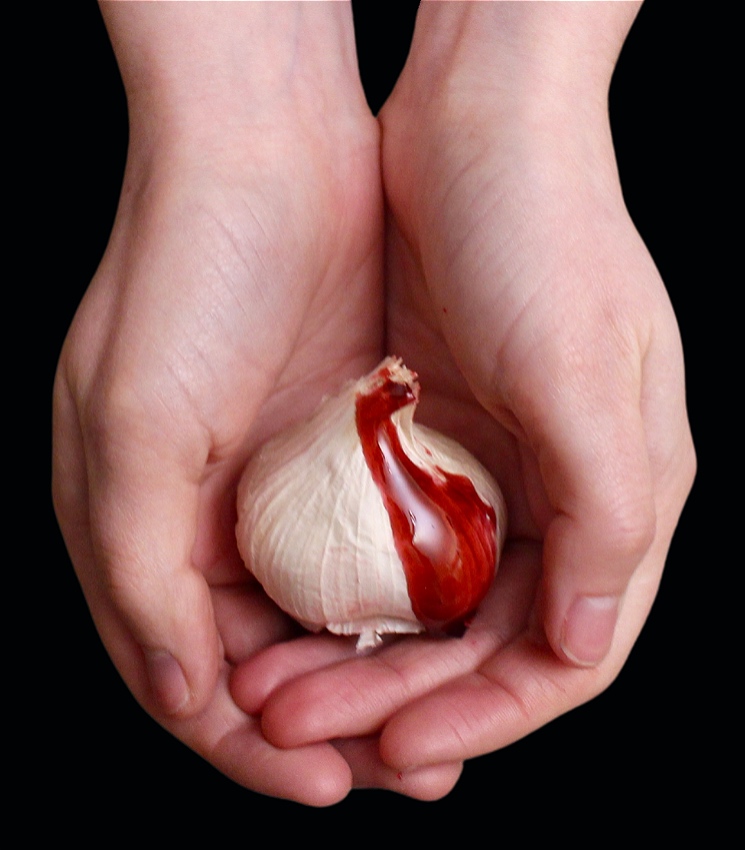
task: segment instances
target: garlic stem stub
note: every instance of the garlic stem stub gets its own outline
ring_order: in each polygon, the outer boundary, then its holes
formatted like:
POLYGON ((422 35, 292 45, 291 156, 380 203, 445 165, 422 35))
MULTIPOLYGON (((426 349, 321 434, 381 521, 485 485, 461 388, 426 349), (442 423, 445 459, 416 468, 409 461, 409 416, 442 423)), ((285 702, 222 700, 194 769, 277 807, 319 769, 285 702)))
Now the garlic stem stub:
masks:
POLYGON ((490 473, 457 442, 413 421, 420 390, 417 375, 396 358, 387 358, 368 376, 346 385, 338 395, 324 400, 310 419, 292 426, 265 444, 248 464, 238 488, 237 542, 243 560, 275 604, 311 631, 326 629, 340 635, 358 635, 358 651, 377 645, 384 634, 432 633, 460 634, 493 582, 506 529, 504 498, 490 473))

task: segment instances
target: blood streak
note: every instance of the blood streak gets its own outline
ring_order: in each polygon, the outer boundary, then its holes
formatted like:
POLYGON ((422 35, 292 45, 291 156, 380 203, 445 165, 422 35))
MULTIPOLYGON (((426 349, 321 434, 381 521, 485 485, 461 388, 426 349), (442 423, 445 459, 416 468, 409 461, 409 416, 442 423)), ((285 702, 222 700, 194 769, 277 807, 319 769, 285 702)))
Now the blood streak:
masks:
POLYGON ((356 403, 356 423, 366 461, 383 499, 390 521, 396 548, 403 565, 413 612, 430 631, 460 634, 492 583, 496 560, 496 518, 494 509, 480 498, 469 478, 437 469, 433 472, 421 469, 403 452, 396 427, 391 420, 392 413, 418 400, 418 383, 406 384, 394 381, 388 373, 370 392, 357 394, 356 403))

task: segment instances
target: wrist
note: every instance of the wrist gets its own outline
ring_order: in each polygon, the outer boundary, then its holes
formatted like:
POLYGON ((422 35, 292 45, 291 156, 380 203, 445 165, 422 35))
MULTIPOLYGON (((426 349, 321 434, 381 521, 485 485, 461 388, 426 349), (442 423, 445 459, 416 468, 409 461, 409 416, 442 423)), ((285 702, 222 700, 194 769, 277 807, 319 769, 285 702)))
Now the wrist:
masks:
POLYGON ((558 116, 579 108, 606 111, 608 87, 619 52, 640 4, 636 2, 589 3, 537 3, 533 2, 455 3, 423 2, 420 7, 415 34, 404 78, 410 89, 409 95, 448 103, 448 107, 483 108, 484 104, 498 103, 502 116, 529 116, 532 122, 544 118, 547 125, 558 116))
POLYGON ((273 125, 284 115, 299 123, 314 120, 321 111, 327 120, 361 114, 364 98, 358 78, 351 11, 348 3, 290 4, 240 3, 221 4, 105 3, 100 4, 123 77, 134 139, 188 138, 197 145, 273 125))

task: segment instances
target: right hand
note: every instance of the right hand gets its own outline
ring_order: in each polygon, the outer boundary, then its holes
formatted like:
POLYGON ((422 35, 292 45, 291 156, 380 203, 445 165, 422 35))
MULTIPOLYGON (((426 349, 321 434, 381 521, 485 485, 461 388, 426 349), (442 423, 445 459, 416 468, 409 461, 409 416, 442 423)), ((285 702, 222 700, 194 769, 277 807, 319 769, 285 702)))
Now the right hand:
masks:
POLYGON ((383 760, 403 772, 467 759, 503 747, 598 694, 618 675, 653 603, 672 535, 692 482, 696 462, 685 407, 682 352, 675 319, 660 278, 624 207, 608 124, 607 97, 611 73, 637 4, 442 4, 422 4, 408 64, 382 113, 384 182, 390 212, 387 234, 387 343, 422 379, 421 421, 457 437, 491 468, 506 493, 509 531, 496 582, 462 641, 399 641, 368 657, 347 659, 343 649, 322 638, 308 638, 305 658, 284 682, 275 678, 277 647, 250 661, 235 674, 237 703, 263 712, 264 733, 279 746, 299 746, 346 736, 379 735, 383 760))

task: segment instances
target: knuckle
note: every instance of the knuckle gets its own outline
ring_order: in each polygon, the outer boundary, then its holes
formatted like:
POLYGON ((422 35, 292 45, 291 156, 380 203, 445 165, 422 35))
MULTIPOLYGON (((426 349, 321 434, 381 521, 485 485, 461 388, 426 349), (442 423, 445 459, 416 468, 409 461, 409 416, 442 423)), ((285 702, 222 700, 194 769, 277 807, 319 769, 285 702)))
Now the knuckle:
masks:
POLYGON ((642 497, 618 499, 606 507, 601 521, 604 539, 610 549, 622 558, 638 562, 646 553, 655 538, 657 523, 656 513, 651 493, 646 498, 642 497))

